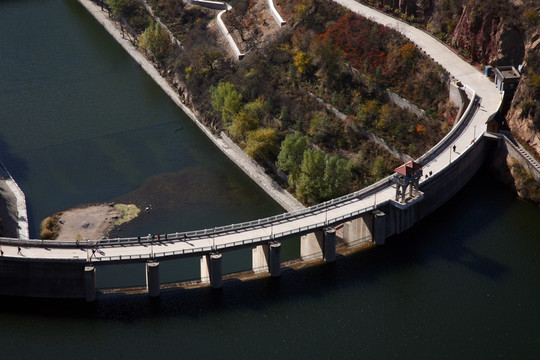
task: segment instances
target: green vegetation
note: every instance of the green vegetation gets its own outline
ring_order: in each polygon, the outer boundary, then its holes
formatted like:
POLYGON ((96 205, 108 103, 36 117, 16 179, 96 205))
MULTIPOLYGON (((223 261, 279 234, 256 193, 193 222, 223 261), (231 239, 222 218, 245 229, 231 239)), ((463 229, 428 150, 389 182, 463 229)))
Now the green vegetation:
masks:
POLYGON ((220 82, 217 87, 212 86, 210 89, 211 99, 211 104, 214 110, 221 113, 222 120, 227 125, 231 123, 242 107, 242 95, 238 93, 234 84, 227 82, 220 82))
POLYGON ((119 20, 122 24, 131 26, 133 30, 132 34, 135 38, 137 34, 148 26, 150 22, 150 17, 141 1, 135 0, 105 0, 105 4, 109 7, 114 17, 119 20))
POLYGON ((139 49, 144 52, 153 57, 156 61, 160 61, 164 59, 168 52, 171 46, 169 36, 165 30, 157 23, 152 22, 139 37, 139 49))
POLYGON ((264 160, 264 159, 273 158, 279 149, 277 142, 277 136, 275 130, 270 128, 259 128, 259 129, 249 132, 247 138, 247 143, 245 148, 245 152, 250 156, 255 159, 259 159, 264 160))
MULTIPOLYGON (((355 15, 335 3, 319 0, 298 0, 278 3, 281 13, 292 25, 280 29, 272 38, 268 37, 261 41, 259 14, 251 2, 233 0, 233 9, 224 16, 227 25, 243 42, 248 54, 240 63, 229 57, 208 25, 216 13, 210 10, 186 5, 177 0, 148 0, 153 10, 182 43, 183 50, 165 41, 166 33, 154 23, 149 22, 144 29, 135 29, 141 49, 156 62, 163 75, 189 95, 189 105, 194 107, 202 120, 216 132, 225 131, 248 154, 263 164, 271 161, 288 174, 290 189, 303 201, 310 204, 337 196, 367 185, 390 173, 401 162, 383 148, 362 136, 367 131, 372 132, 400 151, 417 157, 439 140, 452 125, 456 111, 448 101, 446 73, 396 32, 355 15), (426 111, 427 116, 420 118, 389 103, 387 88, 426 111), (316 98, 345 114, 346 118, 338 117, 316 98)), ((130 13, 118 3, 117 15, 130 13)))
POLYGON ((116 210, 122 213, 122 216, 118 218, 115 222, 115 226, 123 224, 128 222, 132 220, 138 216, 140 212, 140 210, 136 205, 132 204, 115 204, 114 206, 115 210, 116 210))
POLYGON ((320 150, 314 150, 310 149, 307 137, 303 136, 299 131, 288 135, 282 143, 277 163, 278 168, 289 173, 289 183, 297 196, 305 202, 311 204, 326 200, 349 193, 352 176, 351 171, 352 164, 344 159, 334 155, 327 154, 320 150))
POLYGON ((296 193, 298 197, 308 204, 314 204, 323 201, 345 194, 349 191, 350 177, 351 179, 350 167, 347 161, 341 158, 327 154, 319 150, 314 150, 308 149, 303 154, 303 159, 300 166, 298 180, 296 184, 296 193))

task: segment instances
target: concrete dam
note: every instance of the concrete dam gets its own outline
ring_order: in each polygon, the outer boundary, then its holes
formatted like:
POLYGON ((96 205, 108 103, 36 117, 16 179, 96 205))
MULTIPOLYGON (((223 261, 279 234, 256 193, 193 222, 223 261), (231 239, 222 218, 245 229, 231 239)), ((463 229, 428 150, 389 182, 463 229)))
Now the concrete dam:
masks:
POLYGON ((96 297, 96 281, 100 265, 123 263, 144 263, 146 267, 146 285, 149 296, 158 296, 160 292, 159 263, 170 259, 200 257, 201 280, 214 288, 222 287, 222 253, 241 248, 252 248, 252 268, 257 272, 266 272, 275 277, 281 274, 280 243, 292 237, 302 236, 300 250, 302 259, 323 259, 328 262, 335 261, 336 243, 336 225, 343 225, 343 241, 350 244, 361 239, 382 245, 387 237, 404 232, 439 207, 463 187, 475 174, 490 151, 500 140, 486 132, 486 124, 498 111, 502 96, 491 81, 430 35, 354 2, 342 4, 375 21, 400 31, 448 71, 455 81, 461 83, 470 100, 467 108, 450 133, 422 157, 401 167, 399 174, 388 177, 362 190, 304 209, 243 223, 194 231, 112 239, 64 242, 7 238, 0 238, 2 253, 0 260, 0 294, 18 296, 69 298, 82 298, 92 302, 96 297))

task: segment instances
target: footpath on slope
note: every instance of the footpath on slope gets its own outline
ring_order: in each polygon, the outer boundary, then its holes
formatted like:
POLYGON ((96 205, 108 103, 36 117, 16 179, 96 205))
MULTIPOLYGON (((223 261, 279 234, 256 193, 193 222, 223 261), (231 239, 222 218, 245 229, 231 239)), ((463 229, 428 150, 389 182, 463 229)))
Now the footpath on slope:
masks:
POLYGON ((165 92, 194 122, 220 150, 282 207, 287 211, 291 211, 303 208, 305 207, 288 192, 282 188, 265 173, 263 168, 259 166, 239 148, 230 146, 225 140, 216 136, 198 120, 193 112, 186 105, 182 103, 177 93, 174 89, 159 73, 155 68, 139 51, 129 40, 123 38, 120 30, 113 21, 109 19, 106 11, 102 11, 100 7, 90 0, 78 0, 90 13, 114 38, 151 77, 165 92))

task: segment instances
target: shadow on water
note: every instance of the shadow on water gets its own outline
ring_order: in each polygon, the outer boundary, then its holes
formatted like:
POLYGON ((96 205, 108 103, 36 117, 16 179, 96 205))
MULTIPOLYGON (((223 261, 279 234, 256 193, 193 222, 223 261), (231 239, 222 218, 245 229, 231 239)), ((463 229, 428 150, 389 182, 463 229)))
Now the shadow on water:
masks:
MULTIPOLYGON (((23 180, 27 175, 27 166, 26 162, 9 151, 9 147, 0 134, 0 161, 8 172, 9 172, 16 182, 23 180)), ((0 214, 2 235, 8 237, 17 237, 17 229, 18 225, 16 220, 17 214, 10 213, 8 204, 4 198, 0 198, 0 214)), ((10 176, 5 172, 3 168, 0 168, 0 176, 7 179, 10 176)), ((11 190, 3 187, 0 192, 6 192, 11 193, 11 190)))
POLYGON ((244 282, 236 279, 225 281, 223 289, 213 290, 209 288, 164 290, 158 299, 150 299, 146 294, 130 295, 100 295, 95 303, 87 304, 82 301, 26 299, 3 297, 2 301, 10 312, 33 312, 48 316, 61 316, 118 320, 128 322, 150 317, 178 317, 197 318, 201 313, 209 314, 226 310, 245 309, 260 311, 275 303, 325 297, 329 293, 344 288, 378 286, 386 280, 441 260, 460 265, 468 270, 494 280, 503 276, 508 270, 506 266, 483 254, 477 254, 467 245, 506 210, 513 199, 512 194, 501 190, 501 185, 488 183, 489 176, 483 171, 450 201, 422 222, 417 228, 388 240, 387 245, 366 250, 346 257, 340 255, 336 262, 299 270, 284 269, 279 279, 266 278, 244 282), (474 196, 480 196, 483 206, 469 200, 474 196), (467 208, 458 212, 462 204, 467 204, 467 208), (481 210, 489 208, 489 212, 481 210))
POLYGON ((4 139, 4 135, 0 135, 0 160, 10 173, 17 182, 27 180, 28 168, 27 162, 23 159, 14 154, 10 151, 9 146, 4 139))

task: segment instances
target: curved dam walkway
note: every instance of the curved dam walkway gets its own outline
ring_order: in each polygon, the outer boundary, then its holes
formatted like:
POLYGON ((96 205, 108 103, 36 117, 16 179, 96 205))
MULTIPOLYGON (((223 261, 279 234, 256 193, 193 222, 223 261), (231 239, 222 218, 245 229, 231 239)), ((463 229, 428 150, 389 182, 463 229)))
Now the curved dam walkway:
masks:
POLYGON ((201 280, 216 288, 222 287, 221 252, 246 247, 252 248, 253 269, 257 272, 269 272, 273 277, 280 274, 280 241, 301 234, 301 256, 305 259, 321 258, 329 262, 334 261, 336 244, 334 225, 344 224, 343 242, 350 244, 369 240, 382 245, 387 237, 403 232, 441 205, 464 186, 482 164, 492 142, 485 134, 487 121, 498 111, 502 95, 487 78, 440 42, 424 32, 353 1, 338 0, 337 2, 372 20, 400 31, 448 71, 454 79, 464 84, 471 100, 467 109, 452 131, 433 148, 416 161, 424 167, 416 181, 419 186, 406 197, 400 197, 404 191, 392 175, 360 191, 305 209, 240 224, 183 233, 145 235, 138 237, 76 242, 60 242, 0 238, 0 277, 2 281, 0 293, 12 295, 96 299, 96 265, 102 264, 132 262, 146 262, 148 293, 152 296, 160 295, 159 261, 175 258, 197 256, 201 258, 201 280))

